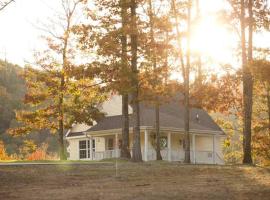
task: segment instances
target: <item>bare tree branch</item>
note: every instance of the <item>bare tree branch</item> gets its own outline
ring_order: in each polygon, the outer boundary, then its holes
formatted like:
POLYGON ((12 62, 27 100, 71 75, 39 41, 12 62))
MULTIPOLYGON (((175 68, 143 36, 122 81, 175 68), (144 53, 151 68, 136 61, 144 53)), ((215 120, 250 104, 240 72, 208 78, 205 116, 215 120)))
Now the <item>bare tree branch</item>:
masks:
POLYGON ((16 1, 14 0, 10 0, 6 2, 4 1, 5 2, 0 2, 0 11, 4 10, 4 8, 5 8, 11 3, 16 1))

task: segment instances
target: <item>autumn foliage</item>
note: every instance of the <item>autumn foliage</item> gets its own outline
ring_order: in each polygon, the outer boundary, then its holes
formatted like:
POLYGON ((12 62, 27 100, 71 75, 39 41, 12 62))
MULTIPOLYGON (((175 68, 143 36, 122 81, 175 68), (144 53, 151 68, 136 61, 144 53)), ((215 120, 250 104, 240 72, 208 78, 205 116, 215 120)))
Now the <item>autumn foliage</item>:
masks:
POLYGON ((0 161, 3 160, 11 160, 11 159, 6 152, 5 146, 3 142, 4 141, 0 141, 0 161))

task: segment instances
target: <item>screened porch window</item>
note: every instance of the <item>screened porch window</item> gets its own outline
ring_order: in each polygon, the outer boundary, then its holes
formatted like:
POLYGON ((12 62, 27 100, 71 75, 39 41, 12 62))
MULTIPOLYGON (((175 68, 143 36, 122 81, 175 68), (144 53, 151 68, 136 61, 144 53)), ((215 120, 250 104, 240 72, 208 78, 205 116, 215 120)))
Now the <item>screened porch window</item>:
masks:
POLYGON ((114 144, 113 138, 108 138, 107 143, 107 148, 108 150, 112 150, 114 149, 113 145, 114 146, 113 142, 114 144))

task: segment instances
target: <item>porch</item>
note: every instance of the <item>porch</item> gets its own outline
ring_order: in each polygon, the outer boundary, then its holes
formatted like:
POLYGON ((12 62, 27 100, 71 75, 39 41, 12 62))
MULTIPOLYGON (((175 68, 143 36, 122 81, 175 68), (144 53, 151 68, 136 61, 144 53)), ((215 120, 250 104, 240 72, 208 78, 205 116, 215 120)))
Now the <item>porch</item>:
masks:
MULTIPOLYGON (((201 134, 191 133, 191 144, 190 142, 191 149, 190 154, 192 163, 220 164, 224 164, 220 151, 220 139, 214 134, 203 135, 201 134)), ((88 135, 88 139, 96 142, 90 142, 89 151, 89 155, 87 159, 92 160, 98 160, 114 158, 119 158, 121 155, 121 135, 118 131, 114 133, 105 133, 101 134, 89 133, 88 135)), ((161 135, 162 147, 161 153, 163 160, 170 161, 178 161, 183 162, 185 157, 184 146, 184 134, 181 132, 165 132, 163 131, 161 135)), ((141 145, 142 157, 144 161, 156 160, 156 153, 155 148, 153 142, 153 131, 145 129, 141 134, 141 145)), ((132 134, 130 134, 130 144, 133 144, 132 134)))

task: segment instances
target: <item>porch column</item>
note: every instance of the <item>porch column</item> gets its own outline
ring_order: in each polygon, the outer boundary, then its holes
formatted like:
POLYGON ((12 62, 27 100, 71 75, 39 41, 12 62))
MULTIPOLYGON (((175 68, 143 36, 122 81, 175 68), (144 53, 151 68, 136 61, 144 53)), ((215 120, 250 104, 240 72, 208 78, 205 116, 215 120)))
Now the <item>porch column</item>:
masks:
POLYGON ((216 137, 217 136, 213 135, 213 164, 216 164, 216 144, 215 146, 216 141, 216 137))
POLYGON ((144 135, 144 160, 147 161, 148 161, 148 132, 149 131, 145 130, 144 135))
POLYGON ((194 134, 192 134, 192 144, 193 158, 193 162, 195 165, 196 161, 196 135, 194 134))
POLYGON ((93 140, 91 135, 89 138, 90 142, 89 140, 90 148, 89 146, 90 150, 90 160, 93 160, 93 151, 92 142, 93 140))
POLYGON ((118 158, 118 134, 115 134, 115 157, 118 158))
POLYGON ((172 162, 170 161, 172 161, 171 151, 172 153, 171 142, 171 132, 169 132, 168 135, 168 161, 172 162))

